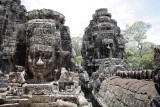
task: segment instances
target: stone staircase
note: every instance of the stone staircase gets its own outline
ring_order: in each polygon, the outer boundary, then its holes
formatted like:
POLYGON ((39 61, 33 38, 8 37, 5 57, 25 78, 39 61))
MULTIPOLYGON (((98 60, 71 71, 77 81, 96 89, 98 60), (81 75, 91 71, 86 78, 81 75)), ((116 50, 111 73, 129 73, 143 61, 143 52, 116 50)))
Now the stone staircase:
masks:
POLYGON ((22 98, 19 96, 9 95, 11 96, 6 96, 5 103, 1 105, 0 106, 1 107, 25 107, 25 105, 28 101, 28 99, 26 98, 22 98))
POLYGON ((28 98, 26 97, 22 97, 23 92, 22 87, 22 85, 18 83, 8 83, 8 79, 7 76, 1 76, 0 79, 0 107, 25 107, 25 105, 28 101, 28 98))

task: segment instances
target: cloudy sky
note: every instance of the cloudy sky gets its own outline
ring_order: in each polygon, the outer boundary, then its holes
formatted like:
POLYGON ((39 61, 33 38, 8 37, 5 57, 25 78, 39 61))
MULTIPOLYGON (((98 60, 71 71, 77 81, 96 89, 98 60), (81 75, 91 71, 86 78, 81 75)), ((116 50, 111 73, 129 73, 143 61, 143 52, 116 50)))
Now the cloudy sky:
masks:
POLYGON ((118 25, 122 30, 125 29, 125 25, 127 24, 131 25, 133 22, 138 21, 143 21, 151 24, 152 28, 147 32, 147 37, 148 35, 147 41, 153 42, 160 45, 160 0, 21 0, 23 5, 25 5, 27 10, 29 11, 35 9, 41 9, 43 8, 52 9, 61 13, 65 16, 66 20, 65 25, 70 26, 71 36, 82 36, 84 32, 85 27, 87 27, 89 23, 89 22, 92 18, 92 14, 94 14, 95 10, 99 8, 108 8, 108 12, 112 14, 112 18, 118 21, 118 25))

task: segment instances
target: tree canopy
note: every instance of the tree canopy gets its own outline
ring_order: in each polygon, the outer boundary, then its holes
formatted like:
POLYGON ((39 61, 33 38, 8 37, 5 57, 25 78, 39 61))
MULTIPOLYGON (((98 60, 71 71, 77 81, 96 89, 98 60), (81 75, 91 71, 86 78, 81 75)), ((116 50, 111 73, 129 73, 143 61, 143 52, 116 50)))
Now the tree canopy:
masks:
POLYGON ((126 29, 123 32, 124 38, 125 38, 127 43, 126 44, 126 58, 132 63, 134 68, 149 69, 153 69, 155 68, 154 63, 154 50, 155 44, 151 42, 147 42, 146 39, 147 39, 147 35, 146 35, 148 30, 152 27, 151 26, 149 23, 141 22, 143 21, 138 21, 136 22, 129 26, 130 25, 126 25, 126 29))

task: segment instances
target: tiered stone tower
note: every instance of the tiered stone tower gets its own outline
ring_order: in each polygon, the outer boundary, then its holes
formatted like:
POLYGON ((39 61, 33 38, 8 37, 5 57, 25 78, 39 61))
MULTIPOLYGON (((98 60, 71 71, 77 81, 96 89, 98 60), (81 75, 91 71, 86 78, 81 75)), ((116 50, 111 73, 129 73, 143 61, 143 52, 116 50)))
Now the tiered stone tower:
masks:
POLYGON ((102 9, 97 9, 93 15, 93 19, 90 22, 89 26, 85 29, 85 33, 83 37, 82 53, 83 59, 84 60, 82 65, 84 66, 84 67, 88 72, 90 74, 98 69, 100 60, 106 58, 118 58, 123 59, 125 55, 124 48, 125 48, 125 44, 123 36, 120 33, 120 29, 117 25, 117 22, 113 19, 111 19, 111 15, 106 8, 100 8, 102 9))
MULTIPOLYGON (((0 67, 4 73, 8 73, 12 71, 12 60, 13 56, 15 53, 17 45, 19 45, 20 39, 18 35, 19 29, 22 25, 23 24, 26 22, 26 18, 25 13, 26 15, 26 10, 24 6, 22 5, 20 0, 0 0, 0 34, 0 67)), ((17 62, 16 60, 15 62, 17 62)))

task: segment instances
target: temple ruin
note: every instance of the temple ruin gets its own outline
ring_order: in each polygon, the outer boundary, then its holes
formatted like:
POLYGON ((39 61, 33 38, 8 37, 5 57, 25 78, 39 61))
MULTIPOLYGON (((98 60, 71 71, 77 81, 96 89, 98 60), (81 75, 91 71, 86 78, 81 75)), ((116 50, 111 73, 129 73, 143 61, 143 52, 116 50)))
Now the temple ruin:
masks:
POLYGON ((0 51, 0 106, 5 107, 38 107, 42 106, 44 107, 48 106, 57 107, 75 107, 80 106, 87 107, 91 105, 84 96, 84 95, 79 84, 79 79, 78 74, 75 70, 75 54, 72 46, 69 27, 64 25, 65 21, 65 16, 62 14, 56 11, 48 9, 44 9, 29 11, 28 12, 22 4, 20 0, 1 0, 0 3, 1 34, 0 51))
POLYGON ((100 8, 102 9, 98 9, 94 12, 96 13, 92 15, 93 19, 90 22, 89 26, 85 29, 85 33, 83 37, 82 54, 84 60, 83 63, 84 68, 90 75, 98 69, 103 59, 108 58, 115 58, 124 59, 125 55, 124 49, 125 47, 125 41, 123 37, 120 33, 120 29, 117 25, 117 22, 113 19, 111 19, 111 15, 106 8, 100 8))
POLYGON ((155 59, 156 70, 133 70, 131 65, 125 58, 125 41, 120 29, 117 25, 117 23, 112 17, 107 8, 103 8, 97 9, 93 15, 93 18, 88 26, 85 30, 83 38, 82 51, 81 50, 83 59, 82 66, 76 66, 76 56, 72 44, 69 27, 65 25, 65 17, 63 14, 51 9, 36 9, 28 12, 22 4, 20 0, 0 0, 0 68, 0 107, 107 107, 120 106, 124 107, 137 106, 142 106, 149 107, 147 106, 160 107, 160 63, 160 46, 156 46, 154 59, 155 59))

